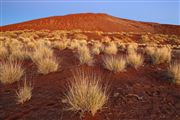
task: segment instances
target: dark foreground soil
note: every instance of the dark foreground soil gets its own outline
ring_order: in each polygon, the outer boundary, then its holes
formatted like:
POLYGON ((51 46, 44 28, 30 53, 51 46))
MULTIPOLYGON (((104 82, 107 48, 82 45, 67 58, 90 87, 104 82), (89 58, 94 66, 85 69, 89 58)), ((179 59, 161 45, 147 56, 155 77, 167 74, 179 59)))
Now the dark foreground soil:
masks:
MULTIPOLYGON (((108 102, 101 111, 100 111, 93 117, 86 115, 84 119, 87 120, 180 120, 180 86, 170 83, 166 75, 167 65, 153 65, 146 63, 141 67, 137 70, 129 68, 124 72, 114 74, 104 69, 98 64, 101 62, 100 57, 97 57, 96 65, 91 68, 95 71, 93 72, 100 71, 106 77, 105 81, 108 81, 110 85, 110 97, 108 102)), ((34 65, 30 62, 25 62, 25 68, 27 68, 27 80, 32 82, 34 87, 32 96, 31 100, 22 105, 17 104, 16 99, 16 91, 20 83, 15 83, 10 85, 6 85, 0 84, 0 120, 80 120, 79 114, 71 111, 67 111, 66 105, 63 101, 66 82, 72 78, 71 70, 78 67, 78 61, 73 53, 69 50, 65 50, 65 51, 58 53, 57 52, 58 56, 63 58, 62 63, 61 69, 57 72, 52 73, 45 75, 37 74, 37 71, 34 65)), ((88 66, 82 66, 86 68, 88 66)))

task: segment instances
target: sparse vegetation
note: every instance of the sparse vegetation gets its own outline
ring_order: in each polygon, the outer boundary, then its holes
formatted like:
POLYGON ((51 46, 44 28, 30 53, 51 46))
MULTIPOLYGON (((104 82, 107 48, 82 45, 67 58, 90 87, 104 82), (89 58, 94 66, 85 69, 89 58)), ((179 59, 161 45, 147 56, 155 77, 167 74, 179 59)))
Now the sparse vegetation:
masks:
POLYGON ((102 58, 103 62, 103 66, 107 69, 116 73, 117 72, 124 71, 126 67, 126 59, 124 57, 116 56, 105 56, 102 58))
POLYGON ((54 41, 53 44, 53 48, 56 48, 62 51, 63 50, 67 48, 67 41, 54 41))
POLYGON ((169 63, 171 60, 171 49, 170 49, 166 47, 161 47, 163 48, 156 48, 156 50, 151 56, 152 62, 155 64, 166 63, 164 62, 169 63))
POLYGON ((137 53, 138 52, 132 52, 130 53, 129 53, 127 58, 128 64, 136 69, 141 66, 143 65, 144 59, 142 55, 137 53))
POLYGON ((168 71, 169 75, 173 80, 175 83, 180 84, 180 63, 174 63, 170 65, 168 71))
POLYGON ((6 62, 4 61, 0 63, 0 81, 4 84, 10 84, 20 80, 21 77, 23 76, 24 72, 23 68, 21 67, 21 63, 17 61, 11 60, 7 61, 6 62))
POLYGON ((104 51, 106 54, 111 55, 116 55, 118 51, 116 44, 114 42, 110 42, 112 43, 109 43, 109 45, 105 46, 104 51))
POLYGON ((40 59, 39 60, 36 64, 38 68, 39 73, 45 74, 49 74, 48 73, 57 71, 59 67, 59 64, 56 58, 54 57, 49 57, 40 59))
POLYGON ((31 84, 30 83, 28 84, 25 79, 23 86, 17 89, 19 90, 16 92, 17 96, 17 100, 18 104, 22 104, 27 101, 31 99, 32 95, 32 89, 33 89, 31 84))
POLYGON ((129 54, 136 52, 138 48, 138 45, 133 43, 134 44, 129 44, 127 48, 128 55, 129 54))
POLYGON ((7 58, 7 57, 9 53, 7 49, 7 48, 2 45, 0 45, 0 59, 4 59, 7 58))
POLYGON ((37 65, 38 71, 40 73, 44 74, 48 74, 48 73, 57 71, 60 66, 59 67, 59 63, 56 58, 55 56, 54 58, 53 51, 53 50, 49 48, 44 46, 40 46, 40 47, 35 49, 35 50, 31 56, 32 61, 37 65))
POLYGON ((102 82, 101 76, 100 75, 95 73, 92 71, 86 71, 82 69, 77 69, 79 70, 74 71, 72 80, 70 80, 70 83, 68 87, 68 91, 66 95, 66 97, 69 109, 75 111, 80 111, 83 113, 87 112, 91 112, 93 116, 98 111, 96 110, 101 110, 104 104, 107 102, 108 98, 107 90, 107 86, 102 86, 101 82, 102 82))
POLYGON ((46 58, 50 58, 53 57, 53 50, 48 47, 44 46, 40 45, 42 46, 36 47, 36 48, 32 54, 31 53, 31 58, 34 63, 36 63, 42 59, 46 58))
POLYGON ((88 47, 84 45, 84 46, 78 48, 78 58, 80 62, 80 64, 94 65, 93 64, 93 59, 92 55, 91 55, 88 47))

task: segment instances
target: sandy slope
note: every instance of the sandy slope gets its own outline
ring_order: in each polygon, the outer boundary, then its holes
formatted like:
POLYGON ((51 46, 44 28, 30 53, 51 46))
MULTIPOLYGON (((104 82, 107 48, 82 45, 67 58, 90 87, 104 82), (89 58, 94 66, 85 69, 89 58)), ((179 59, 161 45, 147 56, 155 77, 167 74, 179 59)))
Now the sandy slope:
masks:
POLYGON ((11 30, 18 30, 29 29, 40 30, 44 29, 55 30, 63 29, 64 30, 68 30, 79 29, 89 31, 94 31, 123 32, 149 32, 154 33, 173 34, 180 35, 180 26, 176 25, 166 25, 155 23, 141 22, 114 17, 106 14, 97 14, 89 13, 86 13, 82 14, 76 14, 61 16, 57 16, 39 19, 20 23, 16 24, 9 25, 1 27, 0 28, 0 29, 4 31, 11 30))

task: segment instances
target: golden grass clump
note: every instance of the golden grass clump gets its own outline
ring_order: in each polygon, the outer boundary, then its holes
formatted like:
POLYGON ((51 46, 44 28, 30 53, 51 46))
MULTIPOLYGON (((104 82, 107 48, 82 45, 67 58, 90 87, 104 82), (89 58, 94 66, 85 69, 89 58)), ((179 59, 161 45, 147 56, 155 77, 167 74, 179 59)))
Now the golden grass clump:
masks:
POLYGON ((49 74, 48 73, 57 71, 59 67, 59 64, 56 58, 55 56, 54 58, 53 51, 53 50, 48 47, 44 46, 39 46, 41 47, 37 48, 36 49, 31 56, 32 61, 37 65, 39 73, 45 74, 49 74))
POLYGON ((116 55, 118 51, 116 44, 114 42, 110 42, 108 46, 105 46, 104 51, 106 54, 112 55, 116 55))
POLYGON ((86 112, 92 112, 90 113, 94 116, 97 111, 102 109, 103 105, 107 102, 108 98, 107 89, 107 85, 102 85, 102 79, 100 75, 95 73, 92 71, 86 71, 82 69, 79 69, 74 72, 73 73, 73 80, 70 80, 70 83, 68 87, 68 91, 66 94, 67 103, 69 108, 69 110, 76 111, 81 111, 82 113, 82 114, 86 112))
POLYGON ((167 63, 169 63, 171 60, 171 49, 170 49, 166 47, 161 47, 163 48, 157 48, 155 52, 153 52, 155 53, 151 55, 152 61, 154 64, 167 63))
POLYGON ((93 43, 93 45, 91 49, 92 54, 97 55, 99 55, 101 53, 102 49, 103 46, 101 42, 97 41, 93 41, 92 45, 93 43))
POLYGON ((9 61, 4 62, 6 61, 4 61, 0 63, 0 81, 4 84, 10 84, 20 80, 21 77, 23 76, 24 72, 23 68, 21 67, 21 63, 13 60, 9 60, 9 61))
POLYGON ((118 48, 119 49, 124 51, 126 48, 126 44, 124 44, 126 43, 116 42, 116 44, 118 48))
POLYGON ((36 47, 36 48, 32 54, 31 53, 31 58, 33 62, 37 63, 40 59, 46 58, 50 58, 53 57, 53 50, 50 48, 43 45, 42 45, 38 47, 36 47))
POLYGON ((141 66, 143 65, 144 59, 142 55, 137 53, 138 52, 132 52, 128 54, 127 58, 128 64, 136 69, 141 66))
POLYGON ((39 59, 39 60, 36 64, 38 68, 38 72, 44 74, 48 74, 48 73, 57 71, 59 67, 59 64, 56 58, 52 57, 46 57, 48 58, 43 58, 39 59))
POLYGON ((73 40, 69 42, 68 47, 69 49, 73 50, 78 48, 79 47, 79 43, 78 40, 73 39, 73 40))
POLYGON ((156 47, 154 47, 148 46, 144 49, 146 54, 150 56, 151 56, 155 53, 156 49, 156 47))
POLYGON ((122 57, 118 56, 105 56, 102 58, 103 62, 103 66, 107 69, 116 73, 116 72, 120 72, 125 70, 126 66, 126 59, 122 57))
POLYGON ((80 64, 94 65, 93 64, 93 59, 92 55, 91 55, 88 47, 84 45, 84 46, 79 47, 78 50, 78 58, 80 62, 80 64))
POLYGON ((180 63, 173 63, 175 64, 171 64, 169 67, 168 72, 169 76, 173 79, 175 83, 180 84, 180 63))
POLYGON ((30 52, 26 49, 17 49, 12 51, 11 52, 10 57, 13 59, 21 60, 25 60, 30 59, 30 52))
POLYGON ((0 45, 0 59, 4 59, 8 57, 7 56, 9 55, 8 49, 7 51, 7 48, 2 45, 0 45))
POLYGON ((127 51, 129 55, 130 54, 136 52, 138 48, 138 44, 132 43, 133 44, 129 44, 127 47, 127 51))
POLYGON ((100 53, 100 49, 97 47, 93 47, 92 50, 92 54, 97 55, 101 54, 100 53))
POLYGON ((25 79, 23 86, 19 88, 17 92, 16 91, 17 96, 17 100, 18 104, 23 104, 25 102, 30 100, 32 95, 32 89, 33 89, 31 84, 30 83, 28 84, 25 79))
POLYGON ((60 50, 61 51, 67 48, 67 46, 68 42, 66 41, 54 41, 53 44, 53 48, 56 48, 60 50))

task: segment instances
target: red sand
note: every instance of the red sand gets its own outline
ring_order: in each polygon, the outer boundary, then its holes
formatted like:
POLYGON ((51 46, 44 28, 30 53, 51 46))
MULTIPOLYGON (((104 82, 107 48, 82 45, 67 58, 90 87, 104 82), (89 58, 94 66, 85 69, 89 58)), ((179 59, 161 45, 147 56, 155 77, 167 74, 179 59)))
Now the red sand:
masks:
POLYGON ((1 31, 14 30, 21 30, 28 29, 41 30, 45 29, 52 30, 70 30, 77 29, 89 31, 96 31, 115 32, 145 32, 156 33, 169 34, 173 34, 180 35, 180 26, 178 25, 168 25, 155 23, 141 22, 114 17, 106 14, 97 14, 89 13, 85 13, 83 14, 75 14, 63 16, 57 16, 45 18, 19 23, 0 27, 1 31))

